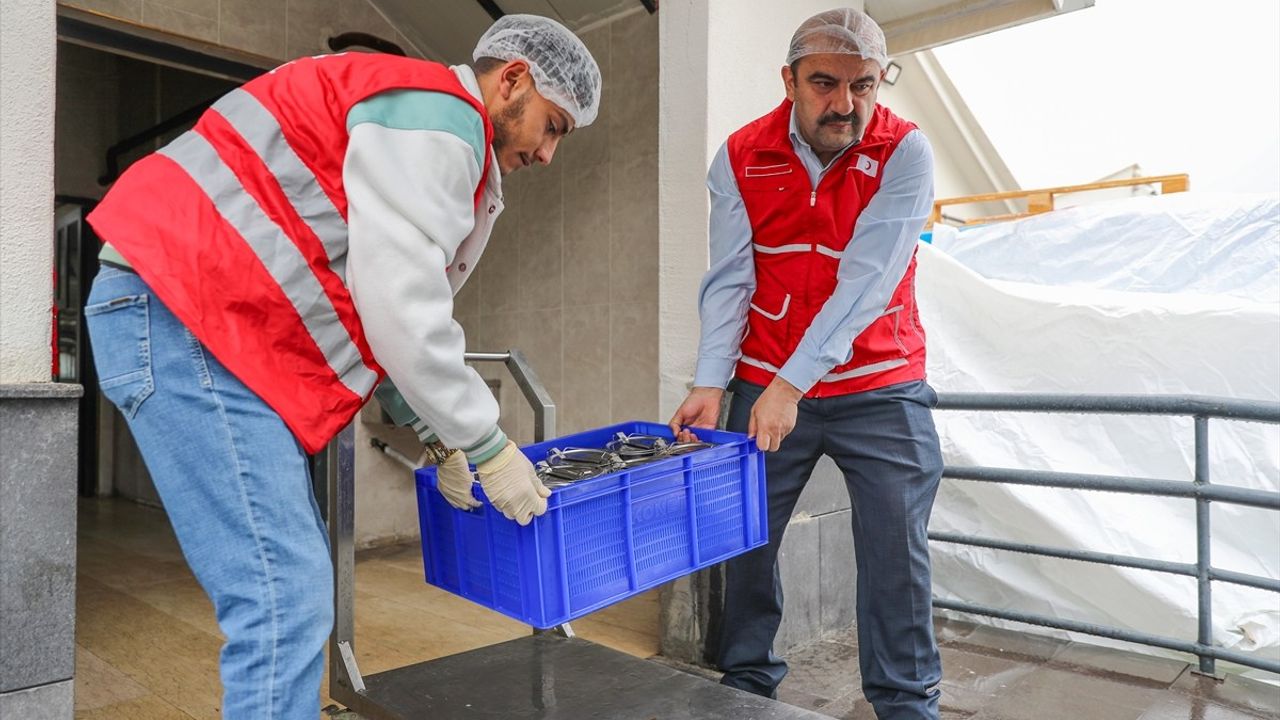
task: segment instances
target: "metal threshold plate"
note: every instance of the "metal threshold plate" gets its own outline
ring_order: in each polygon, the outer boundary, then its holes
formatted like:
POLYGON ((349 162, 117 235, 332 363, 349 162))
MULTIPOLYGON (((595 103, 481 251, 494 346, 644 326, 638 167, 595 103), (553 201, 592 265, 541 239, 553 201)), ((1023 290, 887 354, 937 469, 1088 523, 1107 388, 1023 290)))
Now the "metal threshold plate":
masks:
POLYGON ((366 694, 350 698, 347 707, 373 720, 462 719, 479 718, 513 720, 544 718, 567 720, 594 718, 614 720, 704 720, 708 718, 731 718, 745 720, 829 720, 818 714, 721 685, 577 638, 540 634, 365 677, 366 694))

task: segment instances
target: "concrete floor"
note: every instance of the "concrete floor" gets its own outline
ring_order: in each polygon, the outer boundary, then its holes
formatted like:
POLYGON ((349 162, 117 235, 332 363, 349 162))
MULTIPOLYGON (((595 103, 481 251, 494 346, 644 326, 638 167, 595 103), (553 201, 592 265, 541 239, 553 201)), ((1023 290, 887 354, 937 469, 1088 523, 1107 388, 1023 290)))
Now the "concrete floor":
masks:
MULTIPOLYGON (((944 668, 942 718, 946 720, 1251 720, 1280 718, 1280 687, 1229 675, 1223 682, 1193 674, 1188 663, 940 618, 936 620, 944 668)), ((850 630, 787 654, 791 672, 779 689, 779 700, 842 720, 875 720, 874 712, 862 696, 857 661, 857 639, 850 630)), ((714 678, 707 670, 683 667, 685 671, 714 678)))
MULTIPOLYGON (((76 719, 185 720, 220 717, 217 653, 221 638, 208 603, 186 567, 163 512, 117 500, 85 500, 79 507, 76 699, 76 719)), ((1038 636, 940 619, 937 628, 944 659, 943 718, 985 720, 1232 720, 1280 718, 1280 687, 1232 677, 1221 683, 1192 674, 1184 662, 1053 640, 1038 636)), ((419 547, 407 545, 361 553, 357 562, 357 651, 361 670, 368 674, 495 644, 528 634, 528 627, 424 584, 419 547)), ((855 635, 846 631, 788 654, 792 672, 780 689, 780 700, 830 717, 869 720, 875 716, 860 694, 855 635)), ((580 636, 642 659, 658 651, 658 606, 655 592, 601 611, 573 624, 580 636)), ((676 666, 692 674, 715 678, 708 670, 676 666)))
MULTIPOLYGON (((75 693, 76 720, 216 720, 220 718, 221 688, 218 676, 218 651, 223 641, 210 604, 186 565, 163 511, 118 499, 92 499, 79 503, 75 693)), ((406 544, 357 553, 356 569, 356 650, 360 669, 368 675, 529 635, 529 627, 424 583, 420 545, 406 544)), ((593 614, 573 624, 581 638, 644 659, 658 652, 658 593, 650 592, 593 614)), ((333 702, 322 692, 322 704, 333 702)))

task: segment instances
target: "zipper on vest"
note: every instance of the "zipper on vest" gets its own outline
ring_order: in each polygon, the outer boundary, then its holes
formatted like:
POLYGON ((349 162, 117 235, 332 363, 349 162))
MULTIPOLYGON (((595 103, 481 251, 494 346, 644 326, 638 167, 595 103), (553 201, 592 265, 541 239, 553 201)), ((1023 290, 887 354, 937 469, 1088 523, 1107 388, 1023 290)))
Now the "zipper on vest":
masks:
POLYGON ((811 191, 810 202, 810 207, 816 206, 816 189, 811 191))

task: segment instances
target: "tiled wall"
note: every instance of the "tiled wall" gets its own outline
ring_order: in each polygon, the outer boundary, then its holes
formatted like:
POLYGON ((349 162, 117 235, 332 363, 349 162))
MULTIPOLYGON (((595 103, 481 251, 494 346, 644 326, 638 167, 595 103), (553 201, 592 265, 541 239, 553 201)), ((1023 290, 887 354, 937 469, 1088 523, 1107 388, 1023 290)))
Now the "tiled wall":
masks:
MULTIPOLYGON (((467 333, 469 351, 523 349, 557 405, 559 434, 629 419, 658 420, 658 301, 657 18, 640 12, 583 34, 583 39, 599 63, 605 81, 600 114, 595 123, 566 137, 551 165, 521 170, 505 179, 505 208, 477 271, 457 297, 455 313, 467 333)), ((502 378, 503 428, 520 442, 532 440, 532 412, 509 377, 498 368, 484 368, 485 376, 502 378)))
POLYGON ((330 51, 325 41, 337 32, 363 31, 393 41, 411 52, 409 43, 386 19, 365 0, 62 0, 59 4, 94 11, 170 32, 281 60, 330 51))

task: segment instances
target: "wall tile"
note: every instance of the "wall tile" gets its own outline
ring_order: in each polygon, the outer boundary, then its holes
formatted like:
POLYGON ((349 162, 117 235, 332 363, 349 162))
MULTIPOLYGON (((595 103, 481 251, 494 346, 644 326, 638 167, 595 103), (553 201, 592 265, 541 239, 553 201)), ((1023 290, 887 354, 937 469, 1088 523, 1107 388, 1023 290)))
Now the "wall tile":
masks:
POLYGON ((610 119, 613 130, 613 139, 616 153, 627 154, 646 151, 657 146, 658 112, 658 56, 657 17, 637 14, 619 20, 611 25, 611 60, 612 76, 608 79, 616 92, 611 95, 610 119))
POLYGON ((614 87, 609 59, 611 40, 610 26, 605 26, 580 36, 599 66, 603 80, 599 110, 596 120, 589 126, 577 129, 563 141, 561 152, 565 154, 565 159, 575 163, 584 160, 588 162, 608 162, 610 151, 609 138, 614 94, 619 91, 614 87))
POLYGON ((560 309, 534 310, 518 313, 519 325, 515 347, 523 351, 535 372, 555 401, 563 396, 563 315, 560 309))
POLYGON ((216 43, 219 37, 217 18, 210 14, 197 14, 152 0, 144 0, 141 20, 143 24, 177 34, 216 43))
POLYGON ((519 251, 519 236, 520 212, 518 196, 513 193, 506 193, 506 209, 499 217, 478 266, 483 269, 485 279, 481 287, 481 311, 484 315, 514 312, 521 307, 518 289, 521 270, 519 251))
MULTIPOLYGON (((467 281, 454 297, 454 315, 481 315, 481 306, 482 280, 478 269, 473 271, 467 281)), ((485 264, 481 261, 476 267, 480 267, 485 264)))
MULTIPOLYGON (((509 437, 519 442, 523 442, 521 433, 524 428, 531 434, 532 413, 513 379, 500 365, 494 365, 492 371, 486 363, 484 377, 499 378, 501 384, 499 399, 501 413, 499 424, 509 437)), ((504 351, 518 346, 521 317, 516 313, 502 313, 483 317, 480 330, 481 344, 476 348, 488 351, 504 351)))
POLYGON ((658 263, 657 154, 625 157, 611 164, 611 293, 612 302, 657 302, 658 276, 658 263))
POLYGON ((70 6, 104 14, 116 18, 136 22, 141 21, 143 0, 64 0, 60 3, 70 6))
POLYGON ((564 385, 561 398, 557 398, 557 407, 563 407, 561 433, 578 431, 608 425, 612 419, 611 395, 610 308, 609 304, 583 305, 566 305, 564 312, 564 338, 563 363, 564 385))
POLYGON ((259 0, 219 0, 218 6, 221 43, 238 49, 276 59, 283 60, 286 55, 287 4, 278 2, 263 2, 259 0))
MULTIPOLYGON (((161 5, 170 9, 217 20, 221 0, 212 1, 206 0, 143 0, 149 6, 161 5)), ((143 8, 145 13, 148 8, 143 8)))
POLYGON ((393 40, 396 34, 395 28, 380 14, 368 0, 338 0, 338 12, 337 16, 339 32, 351 32, 356 31, 374 34, 384 39, 393 40))
POLYGON ((566 167, 564 202, 564 285, 563 300, 566 307, 609 302, 611 297, 610 276, 611 261, 610 170, 608 164, 566 167))
POLYGON ((336 33, 338 18, 338 0, 286 0, 286 55, 288 59, 330 52, 326 41, 336 33))
POLYGON ((658 323, 657 304, 613 304, 610 324, 612 408, 612 421, 636 420, 666 421, 658 416, 658 353, 657 349, 658 323))
POLYGON ((564 202, 562 188, 562 165, 554 162, 549 166, 523 170, 522 173, 529 173, 527 190, 521 202, 532 211, 523 214, 519 228, 520 238, 520 256, 519 293, 521 308, 526 310, 557 308, 562 307, 563 227, 564 202))

